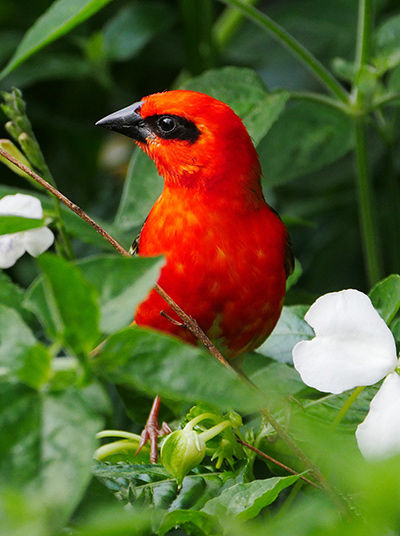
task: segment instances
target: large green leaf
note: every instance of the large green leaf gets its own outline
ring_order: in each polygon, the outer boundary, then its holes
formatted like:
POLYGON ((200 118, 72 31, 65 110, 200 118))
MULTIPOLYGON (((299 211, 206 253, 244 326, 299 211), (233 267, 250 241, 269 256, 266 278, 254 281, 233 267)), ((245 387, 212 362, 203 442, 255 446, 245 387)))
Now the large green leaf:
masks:
POLYGON ((174 20, 174 13, 172 7, 159 1, 148 0, 144 3, 136 0, 121 8, 115 16, 104 27, 103 34, 105 53, 109 59, 124 61, 129 59, 139 52, 149 41, 156 38, 160 32, 168 28, 174 20))
POLYGON ((186 344, 177 339, 155 331, 132 327, 120 331, 110 337, 105 343, 100 354, 93 362, 94 369, 108 381, 119 384, 129 385, 140 391, 154 395, 159 394, 171 400, 185 401, 191 403, 205 401, 223 410, 235 408, 244 411, 251 411, 259 407, 260 400, 235 374, 224 367, 202 349, 186 344))
POLYGON ((397 66, 400 62, 400 14, 396 14, 384 22, 377 30, 375 36, 375 52, 376 56, 373 60, 379 71, 384 72, 397 66))
POLYGON ((135 308, 147 295, 159 277, 160 271, 165 262, 163 258, 125 257, 116 255, 89 258, 77 263, 84 276, 98 290, 101 315, 100 322, 100 328, 102 332, 108 334, 127 326, 132 322, 135 308))
POLYGON ((312 338, 314 335, 312 328, 304 321, 304 316, 309 306, 297 305, 293 306, 285 306, 282 311, 281 317, 269 338, 256 351, 281 362, 286 363, 292 363, 292 350, 295 344, 300 341, 312 338))
POLYGON ((26 306, 37 315, 51 337, 58 340, 79 355, 90 351, 96 343, 100 335, 98 327, 99 313, 96 289, 86 281, 77 267, 54 255, 46 254, 39 257, 39 263, 44 275, 44 284, 35 283, 27 297, 26 306))
POLYGON ((13 373, 20 369, 24 363, 23 354, 32 346, 37 342, 29 327, 24 322, 16 310, 10 308, 0 304, 0 363, 1 375, 8 375, 13 373))
POLYGON ((392 274, 375 285, 371 291, 369 296, 375 308, 388 325, 391 322, 400 308, 400 275, 396 274, 392 274))
POLYGON ((20 232, 44 226, 44 220, 42 219, 19 217, 21 216, 5 216, 1 215, 0 218, 0 235, 9 234, 20 232))
POLYGON ((341 112, 323 104, 306 101, 294 101, 283 111, 278 122, 274 124, 262 141, 258 148, 266 186, 281 184, 310 172, 315 171, 337 160, 348 152, 353 144, 351 124, 349 118, 341 112))
MULTIPOLYGON (((283 111, 289 94, 284 91, 269 93, 256 73, 250 69, 234 67, 225 67, 225 68, 208 71, 201 75, 185 82, 182 88, 206 93, 230 105, 235 112, 241 117, 254 142, 258 143, 265 135, 283 111)), ((120 229, 138 230, 143 223, 155 201, 162 191, 162 182, 152 161, 140 151, 136 150, 132 158, 128 171, 123 194, 116 218, 115 223, 120 229)))
POLYGON ((90 17, 112 0, 56 0, 50 7, 33 25, 24 36, 9 62, 0 74, 0 78, 4 77, 29 57, 36 52, 58 38, 67 33, 75 27, 90 17))
POLYGON ((217 517, 234 517, 238 519, 245 520, 251 519, 258 515, 263 508, 273 502, 282 490, 291 485, 298 480, 299 475, 284 477, 276 477, 263 480, 256 480, 252 482, 235 485, 222 492, 219 496, 208 501, 202 510, 217 517))
POLYGON ((22 303, 24 299, 24 293, 22 289, 17 285, 13 283, 8 275, 4 272, 0 270, 0 304, 4 305, 13 309, 19 312, 25 320, 30 319, 31 317, 31 313, 22 307, 22 303))
POLYGON ((162 180, 158 174, 156 167, 152 160, 140 150, 137 148, 134 152, 129 165, 126 179, 120 205, 115 220, 115 226, 122 229, 131 231, 132 235, 138 232, 142 226, 155 201, 162 191, 162 180))
POLYGON ((52 522, 59 527, 66 521, 79 501, 90 478, 92 457, 96 444, 95 435, 101 425, 101 420, 91 409, 85 399, 85 392, 72 389, 57 393, 38 393, 19 384, 9 384, 3 383, 0 392, 0 427, 8 432, 0 436, 0 476, 3 483, 11 482, 15 488, 19 488, 41 497, 42 507, 48 511, 54 510, 57 515, 53 517, 52 522))
POLYGON ((223 476, 201 467, 197 468, 196 473, 185 477, 180 488, 177 483, 161 465, 127 464, 121 462, 117 464, 110 464, 98 463, 94 469, 94 473, 120 500, 127 501, 134 505, 141 506, 154 506, 171 511, 192 508, 198 510, 209 499, 216 496, 220 491, 224 482, 223 476))

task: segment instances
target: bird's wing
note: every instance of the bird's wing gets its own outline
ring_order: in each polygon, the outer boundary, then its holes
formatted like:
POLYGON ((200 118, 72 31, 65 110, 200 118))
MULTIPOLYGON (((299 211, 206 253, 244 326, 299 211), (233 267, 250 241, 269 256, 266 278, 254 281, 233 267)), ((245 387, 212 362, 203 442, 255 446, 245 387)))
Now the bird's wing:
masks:
POLYGON ((147 218, 146 219, 141 228, 139 232, 132 243, 132 244, 129 250, 129 254, 132 256, 139 254, 139 248, 141 233, 146 222, 147 218))
POLYGON ((132 256, 137 255, 139 252, 139 245, 141 232, 139 232, 132 243, 132 244, 129 250, 129 254, 132 256))

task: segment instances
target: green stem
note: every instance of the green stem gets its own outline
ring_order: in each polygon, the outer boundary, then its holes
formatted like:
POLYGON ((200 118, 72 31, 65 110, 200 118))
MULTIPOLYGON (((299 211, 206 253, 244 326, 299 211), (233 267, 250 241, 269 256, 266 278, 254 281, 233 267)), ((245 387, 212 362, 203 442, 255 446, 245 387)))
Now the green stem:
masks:
MULTIPOLYGON (((364 66, 369 60, 371 36, 372 24, 372 9, 371 0, 359 0, 357 35, 355 59, 355 68, 356 74, 355 79, 356 81, 364 66)), ((356 105, 358 107, 362 106, 363 96, 359 89, 354 85, 353 91, 356 105)))
POLYGON ((250 19, 267 31, 271 36, 290 51, 296 58, 300 60, 319 82, 323 85, 335 96, 344 103, 348 103, 348 95, 344 88, 336 79, 329 70, 326 69, 318 59, 282 27, 268 16, 247 3, 243 0, 221 0, 221 1, 238 9, 250 19))
MULTIPOLYGON (((355 145, 357 174, 356 175, 359 205, 359 213, 364 255, 368 278, 371 286, 381 278, 381 260, 378 243, 378 235, 374 215, 372 190, 366 143, 366 117, 362 116, 354 118, 355 145)), ((359 0, 357 38, 355 58, 356 80, 369 58, 372 22, 372 11, 371 0, 359 0)), ((364 102, 363 94, 354 83, 353 88, 353 98, 356 110, 362 110, 364 102)))
POLYGON ((213 438, 220 433, 225 429, 225 428, 233 426, 232 425, 230 421, 224 421, 207 430, 199 434, 199 437, 205 442, 213 438))
POLYGON ((387 93, 379 97, 373 101, 372 109, 380 108, 381 107, 388 104, 395 103, 396 101, 400 101, 400 93, 387 93))
POLYGON ((195 417, 186 424, 184 428, 185 430, 190 431, 200 422, 203 420, 208 419, 216 421, 217 417, 215 414, 209 413, 204 413, 195 417))
POLYGON ((128 440, 121 440, 117 441, 103 445, 96 450, 93 456, 96 459, 100 461, 107 457, 125 450, 137 450, 139 445, 139 441, 135 442, 128 440))
POLYGON ((290 98, 297 100, 306 100, 317 103, 326 105, 339 111, 347 115, 353 115, 353 109, 349 106, 341 102, 326 95, 312 92, 308 92, 292 91, 290 94, 290 98))
MULTIPOLYGON (((219 51, 223 50, 232 39, 244 19, 244 15, 236 7, 227 7, 215 23, 213 29, 214 41, 219 51)), ((260 0, 244 0, 249 5, 255 5, 260 0)))
POLYGON ((348 398, 336 416, 332 424, 332 427, 335 428, 339 425, 345 415, 351 406, 355 401, 360 394, 365 388, 365 386, 360 386, 356 388, 348 398))
POLYGON ((355 142, 356 166, 357 171, 356 176, 359 205, 359 214, 364 254, 369 283, 372 287, 381 277, 381 260, 378 243, 378 235, 375 222, 372 198, 372 192, 370 172, 368 164, 368 159, 366 143, 366 127, 364 118, 359 118, 354 121, 355 142))
POLYGON ((103 438, 114 437, 118 437, 126 439, 133 441, 137 441, 140 442, 141 438, 142 437, 138 435, 130 432, 119 430, 102 430, 96 434, 96 438, 100 439, 103 438))
POLYGON ((180 0, 180 8, 184 24, 184 30, 186 61, 187 70, 193 75, 199 74, 205 70, 214 67, 216 63, 216 49, 213 38, 213 10, 214 6, 212 0, 180 0))

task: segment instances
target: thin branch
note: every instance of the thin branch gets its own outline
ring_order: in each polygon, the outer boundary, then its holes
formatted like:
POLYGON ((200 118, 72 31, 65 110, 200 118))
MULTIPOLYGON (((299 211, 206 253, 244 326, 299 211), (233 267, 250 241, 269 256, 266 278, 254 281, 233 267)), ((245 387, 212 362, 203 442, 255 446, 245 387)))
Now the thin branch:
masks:
POLYGON ((320 489, 320 487, 314 482, 308 479, 291 468, 279 461, 270 456, 252 445, 244 441, 237 437, 236 436, 236 441, 245 447, 251 450, 261 457, 266 459, 277 465, 282 468, 288 472, 292 474, 297 475, 306 482, 314 487, 320 489))
MULTIPOLYGON (((130 256, 127 250, 120 245, 116 240, 99 225, 84 211, 77 205, 71 201, 53 186, 33 171, 0 147, 0 154, 27 174, 67 206, 71 210, 92 227, 112 245, 118 252, 124 256, 130 256)), ((231 366, 207 336, 201 329, 195 319, 185 313, 177 303, 157 284, 155 284, 155 289, 171 308, 182 320, 187 328, 196 338, 200 340, 215 358, 226 367, 233 370, 231 366)))

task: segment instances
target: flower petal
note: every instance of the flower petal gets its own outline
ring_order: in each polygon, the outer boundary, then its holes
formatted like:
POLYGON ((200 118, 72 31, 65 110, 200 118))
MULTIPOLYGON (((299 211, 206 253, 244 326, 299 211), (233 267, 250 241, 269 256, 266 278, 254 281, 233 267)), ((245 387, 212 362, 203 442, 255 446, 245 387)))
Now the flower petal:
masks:
POLYGON ((16 260, 24 254, 25 250, 23 240, 20 233, 13 233, 13 234, 0 235, 0 268, 3 269, 9 268, 15 264, 16 260))
POLYGON ((378 392, 371 402, 369 412, 366 418, 358 427, 356 433, 356 438, 361 452, 366 459, 375 459, 387 457, 400 453, 400 377, 395 371, 387 376, 378 392))
POLYGON ((11 215, 41 219, 43 216, 43 210, 39 199, 29 195, 19 193, 14 195, 7 195, 0 199, 0 215, 11 215))
POLYGON ((313 327, 316 337, 310 341, 301 341, 293 349, 293 362, 304 383, 321 391, 337 394, 357 386, 374 384, 396 368, 397 363, 395 342, 392 333, 374 308, 368 296, 356 290, 350 289, 323 295, 313 304, 305 316, 305 320, 313 327))
POLYGON ((19 233, 23 236, 23 240, 26 251, 30 254, 35 257, 39 255, 45 251, 53 244, 54 240, 54 235, 51 230, 46 227, 42 227, 19 233))

